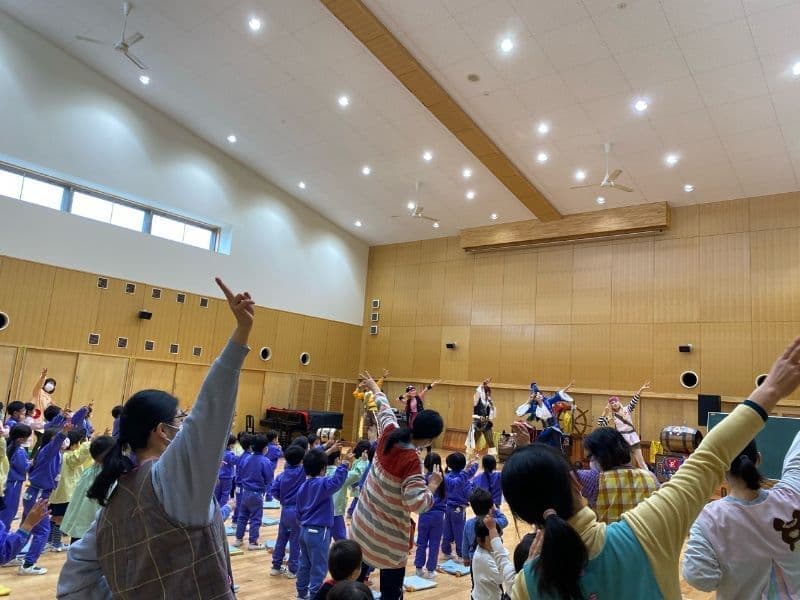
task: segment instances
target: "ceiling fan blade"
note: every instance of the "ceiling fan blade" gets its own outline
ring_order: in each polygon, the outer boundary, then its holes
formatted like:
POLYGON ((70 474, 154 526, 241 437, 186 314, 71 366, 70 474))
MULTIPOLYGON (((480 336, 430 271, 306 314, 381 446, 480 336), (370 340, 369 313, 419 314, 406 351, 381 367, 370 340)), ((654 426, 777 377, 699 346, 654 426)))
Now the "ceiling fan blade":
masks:
POLYGON ((109 42, 104 41, 89 37, 80 35, 75 35, 75 39, 91 43, 105 45, 110 46, 113 45, 109 42))
POLYGON ((624 185, 618 184, 612 184, 612 188, 620 190, 626 192, 632 192, 635 191, 631 188, 624 185))
POLYGON ((134 55, 126 51, 122 53, 141 70, 147 70, 148 68, 143 62, 134 55))
POLYGON ((136 32, 123 42, 129 47, 132 46, 145 38, 140 32, 136 32))
POLYGON ((620 176, 622 172, 620 169, 615 169, 611 174, 607 176, 607 181, 612 182, 613 182, 620 176))
POLYGON ((599 185, 600 184, 596 184, 592 183, 593 184, 587 184, 575 186, 571 186, 570 189, 582 189, 587 188, 598 187, 599 185))
POLYGON ((131 6, 129 2, 123 1, 122 5, 123 15, 123 19, 122 30, 120 38, 120 42, 124 42, 125 38, 127 19, 131 11, 131 6))
POLYGON ((419 218, 424 219, 435 222, 440 220, 438 219, 424 215, 419 215, 419 218))

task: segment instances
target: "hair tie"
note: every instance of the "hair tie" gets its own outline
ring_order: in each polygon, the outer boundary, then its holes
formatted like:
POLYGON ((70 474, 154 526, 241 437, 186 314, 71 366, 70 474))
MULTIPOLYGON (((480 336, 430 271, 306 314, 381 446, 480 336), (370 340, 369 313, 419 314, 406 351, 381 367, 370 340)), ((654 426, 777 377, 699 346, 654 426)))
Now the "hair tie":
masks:
POLYGON ((546 520, 550 517, 553 516, 557 516, 557 511, 551 508, 547 508, 543 513, 543 520, 547 521, 546 520))

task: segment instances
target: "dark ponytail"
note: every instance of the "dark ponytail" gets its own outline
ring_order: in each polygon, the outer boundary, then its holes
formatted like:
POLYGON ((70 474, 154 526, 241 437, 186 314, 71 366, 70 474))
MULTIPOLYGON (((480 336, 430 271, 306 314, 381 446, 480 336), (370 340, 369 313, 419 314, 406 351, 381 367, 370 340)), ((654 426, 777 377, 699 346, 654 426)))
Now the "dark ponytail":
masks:
POLYGON ((573 494, 572 468, 560 452, 546 445, 536 443, 513 452, 500 474, 503 493, 514 516, 544 528, 544 539, 540 556, 536 565, 539 593, 544 596, 550 596, 563 600, 583 600, 580 582, 581 575, 588 561, 588 553, 579 535, 567 522, 576 512, 573 494), (549 510, 556 511, 545 518, 544 513, 549 510))
MULTIPOLYGON (((435 465, 438 465, 441 471, 442 463, 439 453, 431 452, 426 455, 423 461, 423 466, 428 473, 432 473, 435 465)), ((446 496, 446 487, 443 481, 438 487, 435 493, 440 499, 444 500, 446 496)))
POLYGON ((32 434, 32 430, 30 426, 23 424, 17 424, 10 430, 9 437, 9 442, 6 451, 8 459, 11 460, 13 455, 20 446, 23 441, 28 439, 32 434))
POLYGON ((178 399, 163 390, 143 390, 133 395, 125 404, 119 419, 119 435, 115 443, 104 457, 101 470, 87 493, 87 497, 95 500, 102 506, 106 506, 113 486, 120 477, 132 470, 133 462, 125 453, 126 446, 133 452, 146 448, 151 434, 160 423, 170 423, 176 416, 178 405, 178 399))
POLYGON ((734 477, 743 481, 748 489, 753 490, 759 490, 764 479, 757 466, 758 458, 758 452, 755 440, 752 440, 736 458, 732 462, 730 467, 729 474, 734 477))

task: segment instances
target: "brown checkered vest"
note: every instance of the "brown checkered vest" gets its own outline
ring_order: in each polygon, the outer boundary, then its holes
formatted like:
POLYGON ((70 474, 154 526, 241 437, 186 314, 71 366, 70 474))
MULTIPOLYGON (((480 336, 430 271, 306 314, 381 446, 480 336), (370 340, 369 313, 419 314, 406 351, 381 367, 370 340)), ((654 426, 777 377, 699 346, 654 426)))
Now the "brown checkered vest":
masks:
POLYGON ((177 599, 186 600, 235 599, 231 589, 228 547, 223 524, 218 510, 214 520, 206 526, 188 527, 178 524, 168 516, 156 495, 152 484, 151 469, 154 461, 147 461, 136 470, 121 478, 106 508, 101 512, 97 528, 97 549, 98 559, 114 598, 129 600, 177 599))

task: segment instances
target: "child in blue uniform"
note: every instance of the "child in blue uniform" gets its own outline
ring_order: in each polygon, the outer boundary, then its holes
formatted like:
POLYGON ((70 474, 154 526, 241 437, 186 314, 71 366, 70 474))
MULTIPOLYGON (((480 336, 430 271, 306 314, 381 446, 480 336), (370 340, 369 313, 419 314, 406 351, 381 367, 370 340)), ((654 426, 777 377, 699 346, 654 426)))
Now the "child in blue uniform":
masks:
MULTIPOLYGON (((436 575, 436 568, 440 543, 442 538, 446 506, 446 491, 444 485, 440 485, 434 494, 434 503, 429 510, 419 515, 419 521, 417 531, 417 547, 414 564, 416 568, 416 575, 428 579, 434 579, 436 575), (423 572, 423 566, 427 566, 427 572, 423 572)), ((439 454, 432 452, 424 458, 425 477, 427 485, 432 473, 441 471, 441 458, 439 454)))
MULTIPOLYGON (((494 456, 490 455, 485 455, 482 460, 483 471, 476 476, 473 480, 474 487, 484 489, 490 492, 494 505, 499 508, 502 503, 501 474, 496 470, 497 462, 494 456)), ((506 527, 502 524, 501 527, 506 527)))
POLYGON ((471 480, 477 471, 478 463, 475 462, 466 467, 466 457, 461 452, 456 452, 449 455, 446 460, 448 471, 444 478, 444 483, 446 491, 446 507, 444 529, 441 548, 446 560, 452 559, 451 550, 451 544, 455 544, 456 553, 460 559, 462 558, 461 545, 465 520, 465 512, 473 485, 471 480))
POLYGON ((25 404, 19 401, 13 401, 8 404, 7 411, 8 418, 5 423, 5 427, 10 430, 17 425, 21 424, 26 413, 25 404))
MULTIPOLYGON (((322 584, 327 570, 327 558, 334 518, 333 494, 343 486, 350 464, 346 461, 341 462, 332 476, 326 478, 327 459, 326 452, 319 449, 311 449, 303 458, 303 468, 308 478, 300 487, 297 493, 297 509, 301 532, 300 546, 301 550, 300 561, 296 585, 297 597, 302 599, 313 598, 322 584)), ((328 449, 332 452, 339 448, 335 445, 328 449)))
POLYGON ((220 506, 224 506, 229 501, 235 473, 235 469, 238 458, 233 451, 233 447, 237 440, 235 436, 231 435, 228 440, 227 447, 222 459, 219 471, 217 484, 214 491, 215 497, 220 506))
POLYGON ((245 529, 249 521, 249 550, 259 550, 264 548, 258 544, 259 535, 263 514, 263 503, 266 490, 272 485, 274 467, 266 456, 267 438, 263 435, 256 435, 253 440, 252 447, 253 453, 239 473, 239 481, 242 490, 241 505, 237 521, 236 538, 233 544, 236 548, 242 545, 245 529))
MULTIPOLYGON (((268 442, 267 453, 267 457, 271 462, 273 466, 273 477, 274 475, 274 471, 278 464, 279 459, 284 455, 280 444, 276 442, 278 435, 276 431, 271 430, 266 433, 266 435, 268 442)), ((273 501, 273 495, 270 488, 266 493, 265 500, 268 501, 273 501)))
POLYGON ((29 426, 20 424, 12 428, 8 438, 7 455, 9 462, 9 471, 4 494, 6 507, 0 512, 0 521, 4 526, 6 530, 10 530, 10 525, 18 510, 22 487, 27 477, 29 466, 28 455, 22 443, 30 437, 32 430, 29 426))
POLYGON ((281 510, 278 534, 272 558, 272 568, 269 576, 276 576, 284 574, 289 578, 296 578, 297 574, 300 552, 300 528, 297 516, 297 508, 296 499, 299 488, 306 481, 306 475, 302 463, 305 451, 301 446, 293 444, 287 448, 284 456, 285 460, 284 470, 274 479, 270 492, 281 504, 281 510), (290 547, 288 566, 288 570, 283 569, 282 564, 285 552, 287 541, 290 547))
POLYGON ((235 505, 232 522, 235 526, 238 522, 238 518, 241 508, 242 490, 241 485, 240 474, 252 456, 251 447, 253 436, 244 432, 240 432, 238 436, 239 443, 244 452, 238 457, 235 472, 234 484, 235 486, 235 505))
POLYGON ((508 526, 508 520, 499 508, 495 507, 493 501, 491 494, 485 489, 476 487, 470 495, 469 500, 470 505, 475 515, 465 523, 462 540, 462 554, 465 566, 470 566, 476 547, 476 536, 475 527, 477 522, 482 522, 485 517, 492 513, 493 520, 501 530, 508 526))

